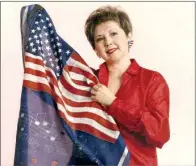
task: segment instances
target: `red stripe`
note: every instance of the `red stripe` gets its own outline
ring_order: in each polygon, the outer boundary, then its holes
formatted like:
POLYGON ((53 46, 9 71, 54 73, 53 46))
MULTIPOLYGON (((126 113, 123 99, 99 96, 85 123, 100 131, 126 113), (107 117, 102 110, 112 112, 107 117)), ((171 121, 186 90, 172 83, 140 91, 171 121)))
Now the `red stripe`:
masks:
POLYGON ((36 70, 29 68, 25 68, 24 71, 24 73, 29 74, 31 74, 37 76, 46 78, 46 74, 38 70, 36 70))
POLYGON ((57 80, 51 72, 52 71, 46 70, 46 73, 49 78, 50 76, 50 82, 53 84, 59 89, 57 80))
POLYGON ((35 59, 30 57, 27 55, 25 57, 25 62, 32 62, 32 63, 40 65, 44 67, 44 65, 43 61, 39 59, 35 59))
POLYGON ((92 96, 90 95, 92 94, 88 91, 81 90, 77 89, 72 86, 66 81, 64 77, 62 77, 61 76, 60 81, 65 89, 74 94, 77 95, 88 97, 92 96))
POLYGON ((76 102, 71 100, 67 98, 63 95, 63 98, 64 102, 73 107, 92 107, 96 108, 101 109, 101 107, 98 103, 94 101, 88 102, 76 102))
POLYGON ((72 80, 75 84, 83 86, 89 86, 86 81, 74 80, 72 77, 72 80))
POLYGON ((88 72, 83 70, 80 68, 72 66, 66 65, 64 68, 64 70, 68 72, 68 73, 71 72, 75 72, 76 73, 84 76, 96 84, 98 83, 98 81, 94 75, 88 72))
POLYGON ((88 67, 88 66, 84 60, 83 60, 81 56, 80 56, 75 52, 73 52, 71 56, 71 58, 77 61, 78 61, 84 65, 88 67))
POLYGON ((98 123, 105 127, 106 128, 110 129, 111 130, 118 131, 117 125, 114 124, 105 119, 98 115, 90 112, 84 112, 86 111, 82 112, 71 112, 67 111, 68 114, 73 117, 80 118, 88 118, 94 120, 98 123))
POLYGON ((23 86, 34 90, 37 91, 42 91, 46 92, 51 95, 52 95, 52 92, 50 88, 48 88, 50 87, 44 84, 40 83, 35 82, 37 83, 31 81, 25 80, 23 82, 23 86))
POLYGON ((64 119, 65 121, 72 129, 77 130, 83 131, 88 133, 101 139, 105 141, 106 141, 110 142, 115 143, 116 139, 113 138, 107 135, 93 127, 89 125, 85 124, 72 123, 68 121, 63 112, 59 111, 59 113, 60 117, 64 119))
POLYGON ((78 85, 85 86, 92 87, 96 84, 93 82, 86 84, 88 83, 84 81, 76 80, 72 79, 73 82, 78 85))

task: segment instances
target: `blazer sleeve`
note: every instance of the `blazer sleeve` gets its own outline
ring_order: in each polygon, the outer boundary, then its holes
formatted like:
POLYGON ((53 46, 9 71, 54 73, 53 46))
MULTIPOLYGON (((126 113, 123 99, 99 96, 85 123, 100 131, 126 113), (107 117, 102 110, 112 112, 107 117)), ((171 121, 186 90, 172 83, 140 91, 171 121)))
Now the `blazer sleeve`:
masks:
POLYGON ((167 83, 160 73, 155 72, 151 79, 149 83, 147 92, 146 97, 146 102, 144 106, 138 106, 131 104, 130 100, 122 100, 118 98, 115 99, 112 104, 108 107, 107 112, 117 121, 119 125, 121 125, 129 130, 141 135, 144 136, 147 143, 155 146, 160 148, 168 141, 170 137, 169 118, 169 89, 167 83))

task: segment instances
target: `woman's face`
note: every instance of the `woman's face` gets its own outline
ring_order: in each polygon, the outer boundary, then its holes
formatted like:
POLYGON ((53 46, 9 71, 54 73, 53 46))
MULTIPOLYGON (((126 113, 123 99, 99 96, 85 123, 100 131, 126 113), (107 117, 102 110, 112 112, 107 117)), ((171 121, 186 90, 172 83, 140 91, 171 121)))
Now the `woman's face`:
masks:
POLYGON ((106 62, 111 63, 118 61, 122 58, 126 56, 129 56, 128 51, 128 40, 130 39, 130 35, 128 36, 127 37, 124 31, 119 25, 119 24, 113 21, 108 21, 100 24, 95 27, 94 36, 95 45, 95 49, 94 50, 96 51, 97 55, 104 59, 106 62))

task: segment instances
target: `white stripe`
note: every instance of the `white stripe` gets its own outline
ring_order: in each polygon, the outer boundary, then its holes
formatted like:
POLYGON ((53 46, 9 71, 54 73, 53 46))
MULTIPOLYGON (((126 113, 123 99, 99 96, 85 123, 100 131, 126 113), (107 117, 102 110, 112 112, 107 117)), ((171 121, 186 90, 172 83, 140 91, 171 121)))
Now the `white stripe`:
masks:
POLYGON ((128 153, 128 150, 126 146, 125 149, 118 164, 118 166, 122 166, 123 163, 128 153))
MULTIPOLYGON (((107 128, 106 128, 95 121, 95 120, 87 118, 77 118, 69 116, 66 111, 64 112, 63 112, 67 118, 71 123, 80 124, 85 124, 89 125, 94 128, 111 137, 117 139, 120 133, 118 132, 120 131, 114 131, 107 128)), ((57 103, 58 109, 60 110, 64 110, 63 106, 61 104, 57 103)))
POLYGON ((113 118, 109 115, 100 109, 92 107, 74 107, 67 105, 65 105, 66 109, 70 112, 88 112, 96 114, 109 121, 114 124, 116 124, 113 118))
POLYGON ((69 74, 72 79, 82 81, 86 81, 88 83, 93 83, 93 81, 92 81, 83 75, 73 72, 70 71, 69 74))
POLYGON ((20 17, 22 17, 21 23, 22 21, 21 25, 22 33, 22 39, 24 39, 26 34, 25 31, 27 29, 27 25, 25 24, 27 16, 28 8, 28 7, 27 5, 23 11, 25 11, 21 14, 24 14, 20 17))
MULTIPOLYGON (((24 27, 24 24, 26 20, 28 10, 28 6, 26 6, 23 13, 22 20, 22 27, 24 27)), ((24 34, 24 33, 23 32, 23 34, 24 34)))
POLYGON ((92 88, 89 87, 78 85, 73 82, 70 77, 68 73, 64 70, 63 71, 63 75, 65 79, 69 84, 70 85, 75 88, 79 90, 91 91, 89 90, 92 88))
POLYGON ((92 74, 93 76, 94 74, 91 69, 87 66, 83 64, 78 61, 77 61, 70 57, 67 61, 67 63, 66 61, 67 65, 77 67, 83 69, 83 70, 88 72, 92 74))
POLYGON ((36 59, 43 60, 42 57, 33 55, 33 54, 26 52, 25 51, 25 55, 32 58, 36 59))
POLYGON ((77 95, 74 94, 65 89, 61 82, 60 81, 59 79, 58 82, 59 88, 63 95, 64 96, 70 100, 74 101, 75 102, 92 102, 93 100, 89 97, 88 97, 77 95))
POLYGON ((25 67, 27 68, 31 68, 31 69, 40 71, 44 73, 45 73, 45 70, 43 66, 30 62, 25 62, 25 67))
POLYGON ((32 81, 33 82, 38 83, 42 83, 48 86, 49 86, 49 84, 46 78, 37 76, 30 74, 25 73, 24 76, 24 80, 32 81))

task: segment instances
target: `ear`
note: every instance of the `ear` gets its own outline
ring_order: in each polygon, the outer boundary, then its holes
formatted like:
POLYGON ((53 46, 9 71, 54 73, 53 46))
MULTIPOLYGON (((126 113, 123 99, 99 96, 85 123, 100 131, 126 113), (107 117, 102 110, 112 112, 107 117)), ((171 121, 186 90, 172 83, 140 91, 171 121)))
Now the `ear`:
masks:
POLYGON ((130 32, 127 37, 127 40, 130 41, 131 41, 132 37, 132 34, 130 32))

